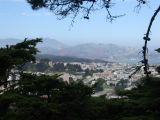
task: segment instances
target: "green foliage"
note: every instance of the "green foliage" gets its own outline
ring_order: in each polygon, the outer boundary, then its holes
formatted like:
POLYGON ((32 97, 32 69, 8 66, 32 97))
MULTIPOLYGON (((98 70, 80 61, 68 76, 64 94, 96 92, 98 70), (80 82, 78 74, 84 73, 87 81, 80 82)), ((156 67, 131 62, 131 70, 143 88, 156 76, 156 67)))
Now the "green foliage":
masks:
POLYGON ((119 120, 158 120, 160 118, 157 118, 151 115, 151 116, 146 115, 144 116, 139 116, 129 117, 125 117, 119 120))
MULTIPOLYGON (((156 70, 160 75, 160 66, 158 66, 157 68, 156 66, 156 70)), ((159 48, 154 51, 157 51, 159 54, 160 52, 160 48, 159 48)))
MULTIPOLYGON (((131 109, 130 110, 132 113, 136 111, 138 112, 133 114, 136 114, 141 116, 143 117, 137 117, 138 120, 139 119, 141 118, 142 120, 144 119, 155 120, 159 119, 160 115, 160 101, 159 103, 160 97, 160 78, 156 78, 152 77, 154 78, 149 78, 149 81, 147 78, 143 78, 139 84, 134 89, 125 91, 119 91, 118 95, 119 94, 121 96, 125 96, 127 97, 127 101, 126 103, 130 104, 131 109), (144 116, 148 116, 148 118, 146 117, 144 116)), ((137 118, 135 117, 135 116, 131 116, 133 117, 132 119, 126 118, 130 120, 133 120, 137 118)))
POLYGON ((94 74, 88 69, 89 68, 85 69, 85 72, 84 77, 88 76, 92 76, 94 74))
POLYGON ((46 72, 50 70, 49 61, 49 59, 41 59, 41 60, 37 62, 39 63, 27 63, 23 66, 23 70, 26 71, 39 72, 46 72))
POLYGON ((32 66, 35 66, 35 70, 33 71, 38 72, 44 72, 50 68, 48 64, 43 63, 39 62, 41 63, 36 63, 38 64, 32 66))
POLYGON ((154 51, 157 51, 159 54, 160 52, 160 48, 159 48, 154 51))
POLYGON ((30 74, 23 74, 22 73, 21 78, 19 82, 19 87, 17 88, 17 92, 23 95, 34 96, 39 96, 39 97, 43 95, 46 95, 48 99, 49 100, 52 95, 52 93, 54 92, 55 88, 56 90, 59 89, 59 88, 64 86, 65 84, 64 82, 58 79, 59 76, 61 76, 56 74, 52 76, 43 75, 39 75, 39 76, 32 74, 34 75, 30 74))
POLYGON ((56 119, 56 115, 54 115, 58 112, 56 107, 52 106, 51 108, 50 104, 47 104, 44 102, 39 98, 33 97, 29 97, 13 93, 6 93, 1 96, 0 101, 1 106, 3 106, 4 107, 0 109, 4 109, 5 107, 5 111, 3 110, 4 113, 2 114, 0 119, 3 120, 37 120, 35 119, 42 120, 49 120, 56 119), (5 104, 4 102, 5 100, 5 104))
POLYGON ((98 79, 97 79, 96 83, 93 85, 95 92, 103 91, 104 90, 104 86, 106 82, 104 79, 100 78, 98 79))
POLYGON ((116 86, 116 89, 123 89, 127 87, 128 81, 127 79, 120 79, 120 82, 119 80, 116 86))
POLYGON ((11 74, 11 70, 16 69, 18 69, 22 67, 25 63, 30 62, 34 62, 35 60, 35 54, 39 51, 35 48, 37 44, 37 43, 42 42, 42 40, 38 38, 37 39, 33 39, 29 40, 25 39, 23 42, 19 43, 18 43, 15 45, 8 46, 7 44, 6 48, 0 48, 0 86, 5 85, 3 86, 7 87, 7 80, 10 74, 11 74))
POLYGON ((39 62, 35 64, 31 63, 27 63, 23 68, 25 71, 29 71, 40 72, 44 72, 48 71, 53 72, 68 72, 74 74, 77 72, 81 72, 83 71, 80 65, 74 64, 69 64, 69 63, 65 66, 64 67, 64 63, 59 62, 54 64, 52 68, 52 66, 49 66, 49 59, 47 59, 47 61, 44 59, 40 59, 40 60, 39 62))
POLYGON ((84 113, 86 114, 84 110, 84 107, 86 107, 88 103, 87 103, 90 98, 92 93, 92 89, 89 87, 80 82, 76 83, 75 82, 67 83, 62 81, 58 79, 59 75, 50 76, 42 75, 38 76, 29 74, 23 74, 19 82, 19 86, 17 89, 10 91, 6 92, 0 96, 0 110, 2 110, 0 114, 2 120, 32 120, 36 119, 43 120, 50 120, 55 119, 62 120, 66 119, 71 120, 79 119, 83 118, 81 114, 84 113))
POLYGON ((85 74, 84 73, 84 77, 88 76, 92 76, 94 74, 92 73, 97 73, 98 72, 102 73, 104 71, 101 69, 94 69, 96 70, 91 69, 91 70, 87 68, 87 69, 84 70, 85 74))
POLYGON ((156 66, 156 70, 160 75, 160 66, 158 66, 157 68, 156 66))
POLYGON ((70 57, 66 56, 58 56, 43 54, 40 54, 36 55, 37 60, 43 59, 47 59, 46 58, 52 61, 52 62, 56 62, 54 63, 58 62, 65 63, 63 62, 69 63, 73 62, 88 63, 94 62, 97 63, 97 62, 104 63, 108 63, 108 62, 101 60, 95 59, 95 60, 83 58, 70 57))
POLYGON ((152 78, 149 84, 144 78, 142 81, 137 87, 130 91, 120 91, 119 94, 126 97, 119 99, 111 99, 109 100, 105 98, 105 96, 96 97, 92 97, 93 88, 89 87, 85 85, 81 82, 75 82, 73 81, 69 83, 62 81, 58 79, 59 75, 50 76, 42 75, 38 76, 30 74, 23 74, 19 82, 19 86, 17 89, 8 91, 1 95, 0 96, 0 113, 1 117, 0 120, 36 120, 34 119, 43 120, 51 120, 55 119, 60 120, 160 120, 160 93, 159 95, 160 87, 159 89, 160 82, 160 78, 152 78))
POLYGON ((148 78, 142 78, 138 84, 137 82, 137 87, 133 88, 130 92, 130 90, 122 91, 118 94, 122 95, 127 95, 128 97, 134 99, 147 97, 145 98, 151 98, 160 97, 159 94, 160 90, 159 85, 160 87, 160 79, 158 78, 153 77, 152 79, 151 77, 149 82, 147 79, 148 78))
POLYGON ((64 64, 62 63, 57 63, 55 64, 54 65, 52 70, 54 71, 63 72, 65 71, 65 69, 64 64))
POLYGON ((72 64, 67 64, 65 67, 67 70, 68 71, 72 73, 78 72, 82 72, 83 71, 80 65, 74 64, 76 65, 72 64))

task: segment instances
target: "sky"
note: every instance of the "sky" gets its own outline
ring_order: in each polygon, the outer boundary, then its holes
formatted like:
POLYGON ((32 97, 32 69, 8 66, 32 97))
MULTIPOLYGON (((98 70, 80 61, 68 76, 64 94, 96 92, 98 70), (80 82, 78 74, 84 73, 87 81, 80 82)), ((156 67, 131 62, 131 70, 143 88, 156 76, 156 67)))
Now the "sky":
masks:
MULTIPOLYGON (((78 16, 75 21, 72 27, 71 24, 72 19, 70 16, 62 20, 58 20, 57 17, 51 11, 44 9, 33 11, 28 3, 24 0, 0 0, 0 39, 13 38, 23 39, 26 38, 35 38, 39 37, 46 38, 52 38, 62 42, 69 45, 73 45, 85 43, 103 43, 107 44, 110 43, 117 44, 123 46, 132 46, 140 48, 144 44, 143 37, 146 32, 150 19, 156 9, 160 3, 160 0, 151 0, 148 4, 144 6, 138 11, 135 7, 137 4, 136 0, 114 0, 116 4, 112 7, 111 12, 114 15, 126 14, 125 16, 118 18, 111 23, 106 19, 106 11, 100 10, 102 11, 97 11, 91 14, 89 20, 83 19, 83 16, 78 16)), ((154 48, 160 47, 159 41, 160 37, 160 16, 158 16, 155 21, 152 28, 151 35, 151 41, 148 45, 154 48)))

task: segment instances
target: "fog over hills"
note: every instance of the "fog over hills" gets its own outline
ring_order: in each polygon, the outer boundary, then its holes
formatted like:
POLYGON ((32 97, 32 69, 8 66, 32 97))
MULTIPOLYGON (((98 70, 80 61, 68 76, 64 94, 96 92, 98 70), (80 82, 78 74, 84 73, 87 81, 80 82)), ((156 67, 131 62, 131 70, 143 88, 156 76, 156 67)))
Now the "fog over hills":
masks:
POLYGON ((42 48, 40 47, 46 48, 44 47, 49 48, 47 47, 59 50, 65 48, 67 48, 69 46, 65 44, 60 42, 57 40, 49 38, 44 38, 42 43, 37 45, 39 46, 37 47, 42 48))
POLYGON ((121 47, 117 45, 111 44, 98 44, 92 43, 88 43, 86 44, 82 44, 67 48, 63 49, 63 54, 67 56, 74 56, 84 58, 96 59, 99 58, 97 59, 109 60, 113 61, 114 59, 118 59, 122 58, 121 59, 125 57, 125 58, 128 57, 134 56, 134 58, 137 52, 138 52, 137 50, 133 48, 121 47))
MULTIPOLYGON (((132 47, 126 47, 113 44, 101 44, 91 43, 81 44, 73 46, 70 46, 60 42, 54 39, 47 38, 43 38, 43 43, 41 43, 37 46, 40 51, 39 55, 40 54, 47 54, 59 56, 68 56, 82 58, 94 59, 98 59, 116 62, 134 63, 138 63, 142 58, 142 54, 138 53, 141 51, 132 47)), ((12 44, 16 44, 16 43, 21 41, 22 40, 14 39, 3 39, 5 40, 0 39, 0 47, 4 47, 7 44, 11 45, 12 44)), ((160 54, 156 54, 158 53, 152 51, 150 54, 150 61, 153 63, 160 63, 160 54)))

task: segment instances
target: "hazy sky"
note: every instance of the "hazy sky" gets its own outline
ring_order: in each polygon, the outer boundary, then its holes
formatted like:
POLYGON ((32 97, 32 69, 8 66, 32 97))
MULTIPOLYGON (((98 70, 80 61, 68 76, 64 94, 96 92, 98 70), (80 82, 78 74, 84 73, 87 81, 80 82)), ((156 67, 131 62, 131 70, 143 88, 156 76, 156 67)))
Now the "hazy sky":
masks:
MULTIPOLYGON (((43 9, 37 11, 33 11, 29 5, 25 0, 0 0, 0 38, 4 39, 5 38, 16 38, 23 39, 27 37, 29 38, 42 37, 46 37, 53 38, 68 44, 76 44, 89 42, 102 43, 114 43, 127 46, 135 46, 140 47, 143 43, 143 36, 146 31, 149 21, 154 11, 158 6, 160 2, 159 0, 153 0, 146 6, 142 7, 138 14, 135 9, 135 7, 137 4, 136 0, 126 0, 122 2, 124 0, 115 0, 116 4, 111 10, 112 14, 115 15, 126 14, 126 16, 117 19, 111 23, 108 21, 106 21, 106 11, 100 11, 92 13, 89 20, 82 19, 81 16, 77 18, 75 22, 73 27, 70 26, 71 20, 71 16, 63 20, 57 20, 57 16, 54 16, 50 11, 43 9)), ((158 17, 153 25, 152 32, 152 36, 151 34, 152 40, 149 46, 160 46, 160 19, 158 17)))

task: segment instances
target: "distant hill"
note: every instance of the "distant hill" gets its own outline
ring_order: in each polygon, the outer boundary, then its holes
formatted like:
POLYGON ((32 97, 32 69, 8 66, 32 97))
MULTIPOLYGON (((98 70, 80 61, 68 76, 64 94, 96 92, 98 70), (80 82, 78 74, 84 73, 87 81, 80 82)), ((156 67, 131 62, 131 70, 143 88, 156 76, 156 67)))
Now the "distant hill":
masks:
MULTIPOLYGON (((39 49, 43 52, 42 53, 54 55, 59 56, 65 56, 81 58, 94 59, 99 59, 107 61, 117 62, 130 63, 137 63, 142 60, 142 53, 140 53, 140 50, 130 47, 119 46, 114 44, 102 44, 88 43, 86 44, 82 44, 70 47, 68 47, 68 46, 61 49, 56 49, 50 48, 48 47, 43 50, 42 48, 39 49)), ((149 62, 155 64, 160 64, 160 54, 156 53, 155 51, 151 51, 149 55, 149 62)))
MULTIPOLYGON (((60 53, 60 50, 68 47, 68 46, 54 39, 48 38, 43 38, 43 42, 38 44, 38 46, 37 46, 39 50, 41 53, 42 54, 52 54, 56 55, 56 54, 60 53)), ((20 40, 20 39, 9 38, 7 39, 0 39, 0 47, 5 47, 7 45, 13 45, 19 42, 21 42, 25 39, 20 40)))
MULTIPOLYGON (((64 48, 68 47, 68 46, 54 39, 48 38, 43 38, 43 42, 39 44, 38 43, 38 48, 46 48, 46 49, 50 48, 59 50, 64 48)), ((7 45, 11 45, 15 44, 19 42, 21 42, 25 39, 20 40, 20 39, 9 38, 7 39, 0 39, 0 47, 3 47, 7 45)))
POLYGON ((61 49, 64 49, 68 47, 68 45, 66 45, 54 39, 46 38, 44 38, 43 41, 44 42, 37 45, 39 46, 37 46, 41 53, 42 54, 48 54, 55 55, 59 55, 61 49))
POLYGON ((99 59, 115 61, 122 59, 137 59, 136 57, 138 53, 138 50, 134 49, 135 48, 123 47, 113 44, 101 44, 89 43, 87 44, 83 44, 72 47, 67 48, 63 49, 63 54, 66 56, 74 56, 82 58, 99 59))
POLYGON ((80 58, 75 57, 63 56, 57 56, 46 54, 39 54, 35 57, 38 59, 46 59, 46 58, 55 62, 69 62, 67 63, 74 62, 79 62, 84 63, 82 62, 88 63, 95 62, 108 63, 108 61, 98 60, 100 59, 94 59, 80 58))
MULTIPOLYGON (((142 54, 138 52, 140 52, 140 50, 130 47, 126 47, 113 44, 100 44, 90 43, 82 44, 74 46, 69 46, 54 39, 46 38, 45 39, 44 37, 43 42, 38 45, 38 49, 40 50, 40 54, 48 54, 56 56, 64 56, 80 58, 95 59, 99 59, 107 61, 117 62, 132 63, 138 63, 141 59, 142 61, 142 54)), ((159 64, 160 62, 160 54, 156 54, 158 53, 152 51, 149 56, 150 56, 149 62, 159 64)), ((20 40, 16 39, 3 39, 5 40, 0 39, 0 47, 4 46, 7 44, 12 45, 10 44, 15 44, 18 42, 20 42, 20 40)))
POLYGON ((46 48, 47 49, 48 48, 52 48, 58 50, 63 49, 68 47, 68 45, 62 43, 57 40, 49 38, 45 38, 44 37, 43 42, 42 44, 38 44, 38 48, 46 48))

